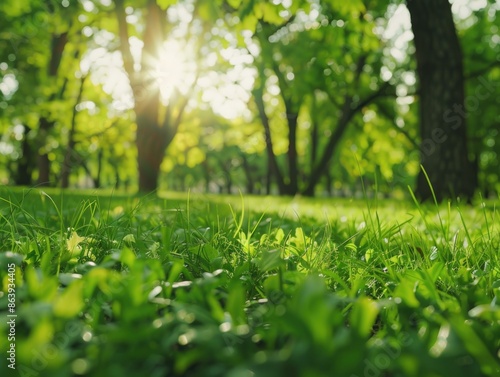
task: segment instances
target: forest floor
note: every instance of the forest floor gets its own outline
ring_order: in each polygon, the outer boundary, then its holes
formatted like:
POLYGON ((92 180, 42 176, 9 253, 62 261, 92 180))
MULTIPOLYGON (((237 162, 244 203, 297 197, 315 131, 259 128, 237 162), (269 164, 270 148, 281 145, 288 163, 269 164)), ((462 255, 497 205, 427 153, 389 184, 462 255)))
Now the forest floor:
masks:
POLYGON ((500 227, 498 203, 419 205, 413 202, 262 197, 239 197, 175 194, 134 197, 113 193, 1 188, 0 193, 0 375, 61 377, 82 375, 107 377, 136 376, 270 377, 281 376, 430 376, 500 376, 500 227))

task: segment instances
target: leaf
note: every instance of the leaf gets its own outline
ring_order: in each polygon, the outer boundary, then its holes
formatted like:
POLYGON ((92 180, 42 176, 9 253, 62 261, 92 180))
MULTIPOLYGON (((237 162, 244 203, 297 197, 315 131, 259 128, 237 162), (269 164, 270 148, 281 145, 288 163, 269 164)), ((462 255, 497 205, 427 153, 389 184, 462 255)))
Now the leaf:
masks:
POLYGON ((123 237, 123 242, 127 243, 128 244, 132 244, 136 242, 135 236, 132 234, 128 234, 123 237))
POLYGON ((157 3, 159 7, 163 10, 166 10, 168 7, 177 3, 177 0, 157 0, 157 3))
POLYGON ((255 2, 255 0, 249 0, 245 6, 243 8, 240 13, 240 18, 244 21, 247 17, 252 15, 255 2))
POLYGON ((67 239, 66 244, 67 250, 68 250, 70 254, 74 254, 76 252, 80 252, 81 248, 80 243, 84 241, 86 237, 81 237, 74 231, 73 230, 69 238, 67 239))
POLYGON ((240 7, 242 1, 240 0, 227 0, 227 2, 232 8, 236 9, 240 7))
POLYGON ((209 0, 198 0, 197 5, 197 11, 201 19, 206 20, 214 20, 218 18, 219 10, 217 1, 209 0))
POLYGON ((257 17, 253 15, 249 15, 244 18, 241 24, 242 29, 245 30, 255 31, 257 27, 259 21, 257 17))
POLYGON ((285 235, 283 229, 279 228, 275 235, 276 243, 279 244, 282 242, 285 237, 285 235))
POLYGON ((305 311, 307 308, 312 309, 311 304, 317 300, 323 300, 323 298, 326 293, 326 288, 324 282, 321 278, 314 276, 310 276, 305 280, 300 289, 296 297, 296 301, 299 307, 303 307, 305 311))
POLYGON ((64 318, 70 318, 74 317, 82 310, 84 306, 83 293, 84 282, 81 280, 75 280, 56 298, 54 304, 53 309, 55 315, 64 318))
POLYGON ((244 252, 248 254, 253 255, 255 250, 254 244, 253 246, 250 241, 250 236, 247 236, 244 232, 240 232, 239 237, 239 242, 242 246, 244 252))
POLYGON ((208 293, 210 294, 206 295, 206 300, 211 310, 211 315, 212 313, 213 318, 219 321, 223 321, 224 319, 224 310, 223 310, 219 301, 215 296, 213 293, 208 293))
POLYGON ((435 264, 432 267, 427 270, 427 272, 432 281, 432 283, 436 283, 437 279, 440 277, 442 272, 445 268, 445 264, 443 262, 439 262, 435 264))
POLYGON ((368 262, 369 262, 369 261, 373 255, 374 250, 370 248, 371 249, 368 249, 365 253, 365 261, 368 262))
POLYGON ((346 249, 352 251, 352 252, 356 252, 357 251, 357 247, 355 243, 350 242, 345 245, 345 247, 346 249))
POLYGON ((110 282, 111 271, 103 267, 99 266, 94 268, 88 272, 85 276, 85 296, 91 296, 92 294, 97 286, 103 293, 108 294, 112 289, 110 282))
POLYGON ((193 168, 197 165, 204 161, 206 157, 205 154, 200 148, 196 147, 192 148, 188 151, 187 156, 186 164, 189 168, 193 168))
POLYGON ((280 25, 284 20, 280 15, 280 8, 277 6, 267 2, 259 4, 261 8, 260 12, 264 21, 269 23, 271 24, 280 25))
POLYGON ((201 251, 201 255, 206 261, 211 262, 216 258, 219 257, 219 251, 209 244, 204 244, 202 247, 201 251))
POLYGON ((280 280, 279 276, 277 274, 269 276, 265 279, 265 280, 263 284, 264 290, 268 293, 281 290, 280 289, 280 280))
POLYGON ((299 10, 299 9, 305 12, 305 13, 309 13, 310 12, 311 4, 309 1, 300 1, 296 0, 291 2, 289 10, 290 10, 292 14, 296 14, 299 10))
POLYGON ((399 284, 394 292, 394 297, 398 297, 408 306, 412 308, 416 308, 420 306, 420 302, 417 299, 415 295, 415 289, 414 291, 415 282, 407 278, 402 280, 399 284))
POLYGON ((352 311, 350 317, 350 322, 353 329, 357 332, 360 337, 367 337, 371 333, 372 327, 377 317, 379 310, 378 306, 376 302, 366 297, 361 297, 353 306, 352 311))
POLYGON ((264 251, 259 261, 259 265, 260 269, 264 272, 277 268, 284 263, 280 256, 280 251, 275 249, 276 250, 272 250, 264 251))
MULTIPOLYGON (((57 294, 59 283, 56 276, 50 275, 46 275, 40 274, 34 267, 30 267, 25 270, 24 274, 26 281, 26 285, 28 289, 29 295, 34 298, 49 301, 57 294)), ((50 255, 48 252, 46 255, 50 255)))
POLYGON ((171 264, 170 269, 168 273, 167 288, 167 297, 170 297, 170 295, 172 291, 172 286, 174 282, 178 279, 184 268, 184 265, 183 260, 179 259, 178 260, 174 260, 171 264))
POLYGON ((365 11, 365 7, 362 0, 340 1, 329 0, 329 2, 333 8, 337 10, 344 16, 355 16, 365 11))
POLYGON ((482 372, 486 375, 497 375, 500 370, 500 365, 493 355, 492 356, 487 346, 480 337, 468 323, 462 318, 458 316, 454 316, 450 318, 450 323, 462 341, 469 354, 473 356, 481 367, 482 372))
POLYGON ((124 264, 128 266, 132 266, 134 264, 136 257, 133 251, 128 248, 125 248, 121 251, 120 256, 120 261, 124 264))
POLYGON ((6 16, 11 17, 16 17, 20 16, 25 13, 29 13, 31 9, 30 2, 31 1, 21 0, 22 1, 16 0, 18 1, 2 2, 2 5, 0 7, 1 12, 5 14, 6 16))
POLYGON ((229 292, 226 306, 226 310, 228 311, 232 318, 234 324, 237 325, 245 324, 246 322, 245 318, 246 318, 244 309, 246 299, 245 294, 245 290, 242 284, 238 282, 231 285, 229 292))

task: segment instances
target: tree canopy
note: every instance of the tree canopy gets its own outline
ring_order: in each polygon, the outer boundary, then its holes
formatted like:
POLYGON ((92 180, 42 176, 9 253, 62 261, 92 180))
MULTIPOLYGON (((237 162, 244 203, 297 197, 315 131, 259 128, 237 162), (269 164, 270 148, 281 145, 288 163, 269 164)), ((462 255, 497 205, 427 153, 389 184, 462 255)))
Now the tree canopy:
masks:
POLYGON ((69 187, 111 187, 148 192, 160 189, 295 195, 355 195, 362 191, 402 197, 410 186, 422 199, 460 197, 470 200, 479 191, 485 198, 499 193, 498 157, 500 54, 497 11, 500 6, 494 1, 403 1, 260 0, 62 0, 4 0, 0 5, 0 183, 69 187))

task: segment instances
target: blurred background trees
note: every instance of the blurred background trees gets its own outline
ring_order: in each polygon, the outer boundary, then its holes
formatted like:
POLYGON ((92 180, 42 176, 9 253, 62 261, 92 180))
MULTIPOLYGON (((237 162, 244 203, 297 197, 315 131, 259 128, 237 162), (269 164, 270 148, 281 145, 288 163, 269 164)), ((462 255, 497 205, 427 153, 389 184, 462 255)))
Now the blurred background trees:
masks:
POLYGON ((496 2, 487 0, 414 2, 393 1, 273 0, 140 0, 4 0, 0 5, 0 183, 5 184, 74 187, 113 187, 135 191, 153 191, 158 189, 260 194, 352 196, 365 190, 395 197, 405 196, 409 185, 424 199, 432 196, 421 163, 439 199, 457 195, 465 199, 479 192, 486 198, 498 195, 499 114, 500 44, 496 2), (439 46, 430 42, 433 32, 441 41, 439 46))

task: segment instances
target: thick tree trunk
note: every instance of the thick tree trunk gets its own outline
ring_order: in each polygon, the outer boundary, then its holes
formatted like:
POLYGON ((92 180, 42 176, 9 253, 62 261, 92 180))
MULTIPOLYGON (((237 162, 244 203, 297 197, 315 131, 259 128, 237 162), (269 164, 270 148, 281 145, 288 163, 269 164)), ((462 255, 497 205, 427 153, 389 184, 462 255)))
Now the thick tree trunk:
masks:
POLYGON ((449 198, 471 199, 477 186, 477 173, 473 167, 468 154, 466 125, 464 110, 464 82, 462 54, 452 15, 451 6, 448 0, 407 0, 407 5, 410 12, 416 52, 417 70, 420 83, 420 110, 421 162, 423 168, 418 177, 416 195, 422 200, 432 199, 432 192, 425 175, 426 173, 438 201, 449 198))
POLYGON ((155 70, 154 62, 162 42, 161 19, 163 13, 154 0, 148 0, 147 24, 144 34, 144 44, 141 61, 141 72, 133 75, 132 87, 134 92, 137 129, 136 142, 138 157, 139 191, 144 192, 154 192, 158 187, 158 182, 161 164, 163 160, 166 148, 170 141, 167 141, 166 124, 162 125, 159 118, 160 100, 160 91, 156 83, 150 81, 149 73, 155 70))
MULTIPOLYGON (((143 37, 144 46, 142 52, 140 71, 136 72, 134 68, 134 62, 130 48, 128 28, 123 0, 115 0, 115 8, 119 26, 120 48, 124 63, 124 68, 127 73, 134 96, 136 121, 137 125, 136 142, 138 158, 139 192, 154 192, 158 187, 158 181, 160 173, 160 167, 164 157, 166 149, 176 134, 184 111, 188 101, 187 96, 181 100, 174 117, 171 105, 166 109, 164 119, 160 120, 160 113, 162 113, 159 88, 152 78, 152 72, 157 69, 156 64, 160 47, 164 40, 165 15, 155 0, 147 0, 146 24, 143 37)), ((193 82, 192 89, 197 79, 193 82)))
POLYGON ((137 128, 136 143, 138 155, 139 190, 140 192, 152 192, 156 190, 158 186, 158 181, 160 173, 160 167, 163 160, 167 144, 164 129, 159 126, 158 122, 145 120, 140 113, 137 116, 137 128))

